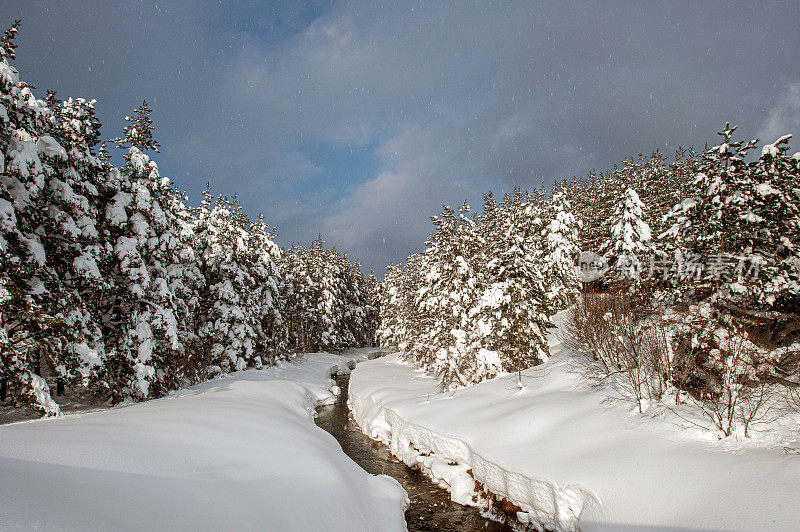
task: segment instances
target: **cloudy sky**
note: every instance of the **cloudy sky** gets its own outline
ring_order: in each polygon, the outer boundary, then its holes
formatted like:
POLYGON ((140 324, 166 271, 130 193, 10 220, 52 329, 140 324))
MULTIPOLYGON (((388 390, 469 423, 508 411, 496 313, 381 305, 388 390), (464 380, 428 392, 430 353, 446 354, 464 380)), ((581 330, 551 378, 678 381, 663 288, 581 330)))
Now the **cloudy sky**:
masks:
POLYGON ((122 117, 147 98, 163 152, 155 157, 160 167, 196 203, 207 180, 222 194, 238 193, 249 215, 261 213, 279 230, 279 243, 309 242, 318 234, 380 274, 387 262, 401 262, 410 251, 421 248, 440 205, 469 201, 478 208, 482 192, 546 185, 556 179, 608 168, 628 155, 713 142, 725 120, 737 124, 743 137, 760 136, 770 141, 787 131, 800 135, 800 2, 433 2, 338 2, 64 1, 4 0, 0 6, 2 26, 23 19, 16 64, 22 79, 44 90, 97 99, 105 139, 121 133, 122 117))

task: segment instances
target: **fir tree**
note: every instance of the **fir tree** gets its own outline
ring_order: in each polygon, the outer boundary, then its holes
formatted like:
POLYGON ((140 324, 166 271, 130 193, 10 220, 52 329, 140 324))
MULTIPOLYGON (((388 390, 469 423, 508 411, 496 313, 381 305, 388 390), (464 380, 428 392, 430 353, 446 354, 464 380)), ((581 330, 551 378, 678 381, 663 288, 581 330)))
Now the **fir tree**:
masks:
POLYGON ((260 313, 251 306, 250 295, 254 286, 252 257, 248 245, 248 235, 243 226, 242 214, 238 203, 221 196, 210 200, 210 189, 206 188, 195 231, 202 246, 200 252, 206 286, 202 294, 200 335, 210 350, 210 360, 224 372, 244 369, 253 361, 259 340, 261 324, 260 313))
POLYGON ((518 371, 536 365, 547 359, 549 353, 545 336, 550 325, 553 305, 545 289, 545 277, 542 272, 541 221, 533 216, 533 203, 517 192, 505 199, 501 209, 497 207, 490 195, 485 199, 483 219, 486 245, 483 291, 477 304, 470 312, 470 316, 476 320, 473 335, 478 341, 477 360, 481 363, 472 379, 472 383, 495 376, 502 371, 518 371))
POLYGON ((728 266, 728 271, 704 270, 691 280, 698 299, 710 296, 716 299, 731 300, 759 307, 792 312, 796 311, 798 298, 798 236, 800 201, 798 194, 798 155, 788 157, 788 135, 764 146, 759 160, 748 163, 745 159, 747 153, 757 147, 757 139, 746 143, 733 140, 734 128, 727 124, 721 133, 723 143, 706 150, 696 171, 693 195, 675 206, 670 216, 674 223, 664 236, 686 253, 718 260, 723 265, 728 266))
POLYGON ((555 192, 546 207, 533 205, 529 205, 525 208, 529 216, 535 216, 536 210, 545 211, 549 214, 549 220, 542 232, 544 237, 544 254, 542 258, 543 264, 541 268, 547 290, 548 298, 555 309, 563 309, 570 305, 578 295, 578 282, 575 271, 575 265, 579 252, 579 223, 572 211, 572 207, 568 199, 568 191, 560 190, 555 192))
POLYGON ((18 19, 14 21, 11 27, 5 30, 2 36, 0 36, 0 61, 5 62, 8 66, 8 61, 16 59, 15 51, 18 45, 14 42, 20 26, 22 21, 18 19))
POLYGON ((145 398, 152 394, 159 395, 175 386, 173 365, 186 357, 184 341, 193 342, 196 332, 194 321, 197 292, 203 281, 197 267, 192 242, 191 214, 180 194, 173 188, 168 178, 161 176, 156 163, 141 151, 140 133, 133 128, 126 128, 121 145, 129 145, 122 170, 112 168, 109 175, 117 192, 106 208, 106 217, 115 259, 112 279, 119 288, 110 304, 117 322, 124 325, 113 334, 114 354, 107 366, 108 378, 115 382, 116 398, 131 396, 145 398))
POLYGON ((153 122, 149 115, 152 111, 144 99, 142 104, 133 111, 137 114, 134 117, 126 116, 125 121, 129 123, 124 128, 124 136, 113 139, 119 148, 125 149, 136 148, 141 151, 148 150, 158 152, 159 144, 153 137, 152 133, 154 129, 153 122))
MULTIPOLYGON (((3 288, 3 340, 9 348, 3 350, 2 381, 35 409, 46 414, 58 414, 58 408, 50 398, 50 384, 55 383, 59 393, 68 381, 85 386, 94 382, 103 351, 99 318, 92 308, 101 276, 98 267, 103 255, 97 227, 97 189, 90 180, 97 177, 97 163, 87 149, 89 141, 79 138, 70 146, 64 134, 62 115, 34 96, 29 85, 22 83, 7 61, 14 57, 16 23, 0 40, 0 104, 0 205, 0 283, 3 288)), ((48 99, 57 103, 53 92, 48 99)))
POLYGON ((615 222, 611 229, 608 249, 614 256, 616 271, 626 279, 639 279, 642 265, 641 261, 653 252, 653 247, 650 227, 645 220, 644 206, 634 188, 628 188, 617 207, 614 217, 615 222))

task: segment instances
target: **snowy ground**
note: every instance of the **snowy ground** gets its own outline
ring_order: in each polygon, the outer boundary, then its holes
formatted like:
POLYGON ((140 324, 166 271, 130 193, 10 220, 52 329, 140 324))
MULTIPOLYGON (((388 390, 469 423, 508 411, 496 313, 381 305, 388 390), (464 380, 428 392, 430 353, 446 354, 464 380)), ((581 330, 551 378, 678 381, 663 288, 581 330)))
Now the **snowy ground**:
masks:
POLYGON ((282 530, 403 530, 406 494, 396 481, 387 477, 369 475, 343 454, 335 439, 312 422, 316 402, 332 400, 328 370, 334 364, 344 367, 349 358, 366 358, 364 351, 348 356, 309 354, 293 363, 261 371, 244 371, 178 392, 166 398, 92 413, 0 426, 0 530, 33 529, 110 530, 122 529, 223 530, 253 529, 282 530))
POLYGON ((402 362, 394 355, 360 364, 351 376, 349 402, 353 415, 366 434, 389 445, 394 454, 410 464, 418 462, 451 491, 452 499, 471 505, 474 485, 470 474, 494 494, 505 497, 528 513, 517 514, 521 520, 552 528, 592 530, 626 529, 645 530, 796 530, 800 521, 800 456, 796 453, 797 440, 785 442, 719 441, 711 432, 681 426, 677 417, 638 415, 631 404, 609 401, 609 392, 586 386, 573 370, 572 358, 553 333, 550 338, 553 357, 546 364, 524 372, 524 390, 516 387, 516 375, 502 377, 451 393, 440 393, 434 379, 402 362))

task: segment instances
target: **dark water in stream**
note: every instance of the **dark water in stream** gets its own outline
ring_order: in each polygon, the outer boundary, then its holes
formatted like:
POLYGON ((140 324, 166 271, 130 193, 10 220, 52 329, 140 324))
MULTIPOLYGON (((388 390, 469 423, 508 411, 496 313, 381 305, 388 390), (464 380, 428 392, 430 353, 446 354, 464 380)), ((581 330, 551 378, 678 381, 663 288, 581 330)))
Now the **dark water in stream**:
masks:
POLYGON ((394 477, 408 492, 411 503, 406 513, 408 531, 429 531, 433 530, 456 531, 508 531, 512 530, 509 526, 483 518, 477 509, 460 505, 452 502, 448 492, 440 488, 419 471, 410 468, 389 455, 387 448, 364 435, 353 423, 346 404, 349 376, 338 376, 336 380, 342 391, 337 404, 318 407, 317 425, 333 435, 339 442, 344 452, 370 474, 384 474, 394 477))

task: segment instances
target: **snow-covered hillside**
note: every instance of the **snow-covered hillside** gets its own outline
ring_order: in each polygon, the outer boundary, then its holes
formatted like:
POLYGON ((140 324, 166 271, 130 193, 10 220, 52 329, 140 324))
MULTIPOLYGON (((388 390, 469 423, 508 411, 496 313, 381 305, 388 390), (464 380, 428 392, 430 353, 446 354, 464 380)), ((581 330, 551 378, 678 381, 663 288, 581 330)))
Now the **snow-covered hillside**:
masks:
POLYGON ((795 530, 800 518, 797 495, 800 490, 800 459, 781 445, 718 440, 709 432, 681 426, 679 418, 641 416, 630 403, 609 401, 609 392, 589 387, 571 368, 573 358, 560 343, 556 332, 550 334, 552 359, 523 373, 524 389, 517 388, 516 374, 503 376, 453 392, 440 393, 439 381, 408 365, 394 355, 360 364, 350 378, 349 403, 354 416, 364 432, 390 446, 393 453, 409 464, 419 463, 451 490, 452 499, 471 505, 474 483, 471 476, 499 498, 503 496, 525 511, 517 515, 521 520, 559 529, 606 530, 626 526, 638 529, 795 530))
POLYGON ((333 363, 344 367, 348 357, 328 354, 311 354, 263 371, 251 370, 201 384, 160 399, 99 412, 0 426, 0 529, 117 530, 121 529, 156 530, 404 530, 405 491, 392 478, 369 475, 343 454, 334 438, 312 423, 315 403, 332 400, 328 370, 333 363))

